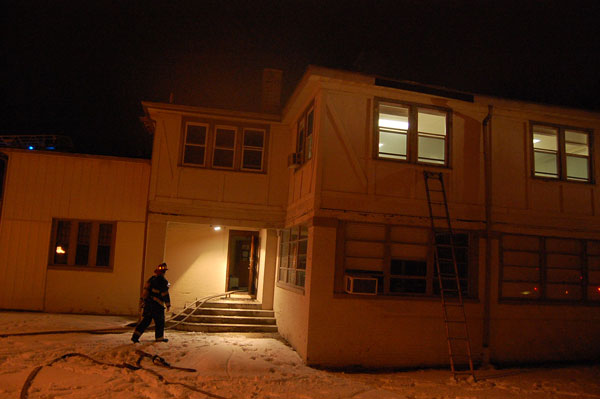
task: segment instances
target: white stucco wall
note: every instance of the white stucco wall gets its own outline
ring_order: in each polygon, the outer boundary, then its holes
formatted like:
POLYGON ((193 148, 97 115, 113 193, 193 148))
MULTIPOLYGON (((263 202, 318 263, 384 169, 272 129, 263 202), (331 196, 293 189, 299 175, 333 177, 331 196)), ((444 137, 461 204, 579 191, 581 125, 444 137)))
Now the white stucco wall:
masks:
POLYGON ((168 222, 167 227, 165 253, 164 259, 167 263, 169 268, 166 277, 171 284, 170 292, 173 310, 183 308, 185 304, 189 304, 198 299, 211 295, 221 293, 225 291, 229 229, 225 228, 220 231, 214 231, 210 225, 186 223, 168 222))

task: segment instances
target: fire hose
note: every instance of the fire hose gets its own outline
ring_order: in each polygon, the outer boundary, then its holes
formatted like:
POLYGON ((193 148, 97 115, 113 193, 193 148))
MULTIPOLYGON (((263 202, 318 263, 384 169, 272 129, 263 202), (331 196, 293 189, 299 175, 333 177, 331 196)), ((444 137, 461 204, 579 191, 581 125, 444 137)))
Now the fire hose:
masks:
POLYGON ((126 363, 114 363, 102 362, 84 354, 74 352, 63 355, 56 358, 44 365, 36 367, 28 376, 21 390, 20 399, 28 399, 29 395, 29 389, 32 385, 36 377, 44 367, 49 367, 60 361, 73 357, 80 357, 89 360, 95 364, 119 368, 134 372, 138 370, 144 370, 156 376, 158 380, 167 385, 179 385, 203 394, 211 398, 220 399, 229 399, 224 397, 205 391, 188 384, 177 382, 172 382, 167 380, 160 374, 154 370, 142 366, 141 363, 144 358, 150 359, 154 365, 166 368, 189 372, 196 372, 196 369, 173 366, 160 356, 151 354, 140 350, 136 350, 138 357, 134 364, 126 363))

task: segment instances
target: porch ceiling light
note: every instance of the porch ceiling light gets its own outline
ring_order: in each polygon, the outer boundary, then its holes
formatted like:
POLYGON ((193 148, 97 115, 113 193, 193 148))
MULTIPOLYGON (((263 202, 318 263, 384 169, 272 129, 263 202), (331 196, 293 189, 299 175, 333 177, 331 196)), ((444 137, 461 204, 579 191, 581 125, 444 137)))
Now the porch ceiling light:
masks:
POLYGON ((219 231, 223 228, 221 226, 217 225, 213 226, 212 226, 214 231, 219 231))
POLYGON ((57 246, 56 249, 56 253, 59 254, 64 254, 66 253, 64 249, 63 250, 62 246, 57 246))

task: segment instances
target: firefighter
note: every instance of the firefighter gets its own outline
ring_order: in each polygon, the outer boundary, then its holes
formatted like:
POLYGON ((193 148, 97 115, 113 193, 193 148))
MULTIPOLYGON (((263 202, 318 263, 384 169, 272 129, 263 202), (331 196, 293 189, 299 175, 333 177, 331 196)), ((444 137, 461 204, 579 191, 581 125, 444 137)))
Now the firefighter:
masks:
POLYGON ((136 327, 131 338, 132 343, 138 343, 140 337, 153 319, 155 324, 155 340, 159 342, 169 342, 164 337, 165 313, 165 308, 170 311, 170 298, 168 290, 169 284, 165 277, 167 269, 167 264, 163 262, 157 266, 154 272, 155 274, 145 284, 140 304, 143 309, 143 317, 136 327))

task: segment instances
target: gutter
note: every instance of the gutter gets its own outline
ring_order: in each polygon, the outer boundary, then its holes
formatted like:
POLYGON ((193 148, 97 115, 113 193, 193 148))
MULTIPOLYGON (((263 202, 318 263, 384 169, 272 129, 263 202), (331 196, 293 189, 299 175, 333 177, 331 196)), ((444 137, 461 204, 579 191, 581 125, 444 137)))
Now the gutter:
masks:
POLYGON ((490 311, 491 295, 490 291, 491 285, 491 274, 492 248, 491 244, 492 234, 492 160, 492 155, 491 151, 492 147, 492 120, 493 106, 488 104, 488 113, 482 122, 484 163, 485 195, 485 222, 486 228, 485 233, 486 241, 485 264, 485 279, 483 307, 483 326, 482 343, 484 354, 484 363, 489 363, 490 320, 490 311))

